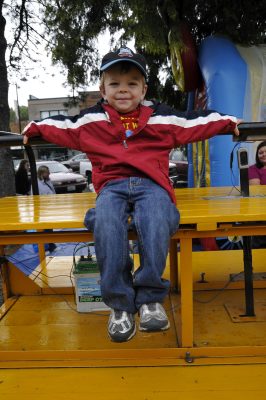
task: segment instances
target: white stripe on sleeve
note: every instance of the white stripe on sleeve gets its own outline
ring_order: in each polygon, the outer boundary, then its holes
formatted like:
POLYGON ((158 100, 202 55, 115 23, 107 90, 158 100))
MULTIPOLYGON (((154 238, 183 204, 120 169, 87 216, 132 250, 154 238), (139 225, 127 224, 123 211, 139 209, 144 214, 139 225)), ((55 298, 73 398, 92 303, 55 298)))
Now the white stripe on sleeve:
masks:
POLYGON ((192 119, 188 119, 179 117, 174 115, 164 116, 155 116, 150 118, 148 122, 148 124, 152 125, 157 124, 173 125, 184 128, 191 128, 200 125, 205 125, 211 122, 215 122, 221 120, 228 120, 228 119, 235 123, 237 122, 237 118, 232 116, 224 115, 223 116, 218 113, 212 113, 206 116, 200 116, 196 118, 192 119))
POLYGON ((52 119, 48 118, 42 121, 36 123, 36 125, 44 125, 53 126, 60 129, 76 129, 84 125, 95 122, 103 121, 107 121, 107 116, 103 113, 88 113, 81 117, 76 120, 78 121, 72 122, 72 120, 67 118, 62 120, 52 119))

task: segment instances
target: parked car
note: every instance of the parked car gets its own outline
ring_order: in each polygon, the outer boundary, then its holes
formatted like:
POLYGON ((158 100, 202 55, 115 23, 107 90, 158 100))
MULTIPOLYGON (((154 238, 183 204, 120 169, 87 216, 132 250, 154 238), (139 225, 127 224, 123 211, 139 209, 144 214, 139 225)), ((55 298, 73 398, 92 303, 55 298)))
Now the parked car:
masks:
MULTIPOLYGON (((183 187, 187 187, 188 162, 186 161, 175 161, 169 160, 169 177, 172 182, 174 188, 183 187)), ((92 165, 89 159, 86 160, 82 160, 80 163, 80 174, 87 178, 88 184, 91 184, 92 169, 92 165)))
POLYGON ((50 171, 50 178, 54 186, 56 193, 82 192, 86 188, 87 184, 87 180, 81 175, 76 173, 70 172, 68 168, 60 162, 54 161, 49 161, 43 160, 45 161, 36 161, 36 166, 37 170, 39 166, 44 165, 48 167, 50 171))
POLYGON ((185 155, 184 154, 179 148, 172 150, 169 157, 169 177, 171 180, 174 188, 183 187, 187 187, 188 177, 188 162, 185 155))
POLYGON ((83 160, 87 160, 87 157, 85 153, 82 153, 78 154, 65 161, 64 161, 61 163, 67 167, 67 168, 71 168, 73 172, 78 172, 80 168, 80 162, 83 160))
POLYGON ((92 165, 89 159, 88 158, 85 160, 81 160, 80 162, 80 166, 79 170, 80 174, 87 178, 88 185, 89 184, 91 183, 92 173, 92 165))

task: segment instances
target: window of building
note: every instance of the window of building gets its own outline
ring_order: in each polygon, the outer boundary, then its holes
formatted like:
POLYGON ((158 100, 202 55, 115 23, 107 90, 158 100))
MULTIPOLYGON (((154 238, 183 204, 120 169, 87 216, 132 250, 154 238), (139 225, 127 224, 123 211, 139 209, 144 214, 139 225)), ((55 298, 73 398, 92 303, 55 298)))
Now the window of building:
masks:
POLYGON ((67 116, 68 114, 67 110, 52 110, 48 111, 40 111, 40 119, 48 118, 49 117, 59 115, 63 115, 67 116))

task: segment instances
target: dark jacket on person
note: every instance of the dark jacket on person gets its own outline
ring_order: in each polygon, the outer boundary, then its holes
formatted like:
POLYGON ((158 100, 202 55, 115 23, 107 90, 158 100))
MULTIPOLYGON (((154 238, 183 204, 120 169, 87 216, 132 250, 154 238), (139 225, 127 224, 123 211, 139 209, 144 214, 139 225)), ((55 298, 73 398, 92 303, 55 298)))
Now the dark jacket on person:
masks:
POLYGON ((26 169, 18 169, 18 170, 15 174, 15 179, 16 193, 19 194, 24 195, 28 195, 30 191, 31 187, 31 183, 27 173, 26 169))

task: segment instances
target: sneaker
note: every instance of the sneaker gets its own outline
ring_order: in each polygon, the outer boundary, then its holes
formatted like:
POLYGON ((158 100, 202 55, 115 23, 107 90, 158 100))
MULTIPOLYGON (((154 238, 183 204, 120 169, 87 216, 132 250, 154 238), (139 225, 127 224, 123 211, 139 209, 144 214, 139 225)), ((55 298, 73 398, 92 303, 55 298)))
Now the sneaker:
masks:
POLYGON ((53 243, 49 243, 48 246, 48 250, 51 254, 53 251, 56 251, 54 250, 58 247, 53 243))
POLYGON ((140 317, 139 330, 144 331, 152 332, 153 331, 158 331, 167 330, 170 326, 169 320, 163 307, 160 303, 150 303, 148 304, 144 304, 140 307, 139 312, 140 317))
POLYGON ((127 311, 113 310, 112 308, 108 323, 108 334, 112 341, 118 342, 122 342, 130 340, 135 334, 136 330, 134 315, 126 312, 127 311))

